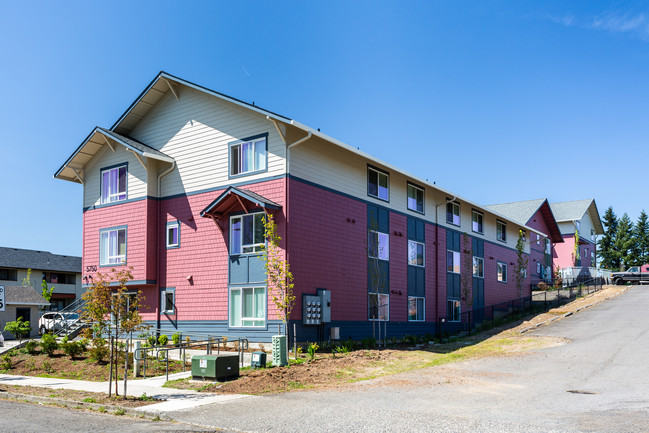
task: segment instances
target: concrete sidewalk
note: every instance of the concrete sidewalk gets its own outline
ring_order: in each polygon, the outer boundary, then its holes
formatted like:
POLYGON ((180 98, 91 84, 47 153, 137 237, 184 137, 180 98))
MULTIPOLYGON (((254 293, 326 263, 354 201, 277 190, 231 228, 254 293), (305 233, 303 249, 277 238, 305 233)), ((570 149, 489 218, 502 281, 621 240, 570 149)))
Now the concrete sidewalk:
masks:
MULTIPOLYGON (((150 414, 154 414, 193 408, 208 404, 220 404, 251 397, 246 395, 201 393, 191 390, 184 390, 162 387, 167 380, 165 375, 153 378, 133 380, 129 380, 127 386, 127 395, 139 397, 144 394, 157 399, 166 400, 160 403, 134 408, 135 411, 150 414)), ((109 384, 105 382, 98 382, 74 380, 0 374, 0 383, 11 385, 34 386, 55 389, 66 389, 107 393, 109 384)), ((169 374, 169 380, 189 377, 191 372, 169 374)), ((119 393, 124 396, 123 381, 119 381, 118 386, 119 393)))

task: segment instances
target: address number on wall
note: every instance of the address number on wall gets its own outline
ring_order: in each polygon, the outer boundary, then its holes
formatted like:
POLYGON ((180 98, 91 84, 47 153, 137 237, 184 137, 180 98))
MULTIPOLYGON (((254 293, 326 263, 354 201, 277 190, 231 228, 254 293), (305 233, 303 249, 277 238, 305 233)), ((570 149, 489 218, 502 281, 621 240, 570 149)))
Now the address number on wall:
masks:
POLYGON ((86 266, 86 272, 95 272, 97 271, 97 267, 96 265, 92 265, 90 266, 86 266))

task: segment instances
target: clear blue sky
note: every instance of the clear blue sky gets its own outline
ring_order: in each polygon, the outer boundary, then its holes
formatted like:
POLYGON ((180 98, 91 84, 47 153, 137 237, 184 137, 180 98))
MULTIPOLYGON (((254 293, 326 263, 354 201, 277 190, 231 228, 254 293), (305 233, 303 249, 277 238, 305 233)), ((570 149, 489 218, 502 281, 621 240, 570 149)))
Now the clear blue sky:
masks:
POLYGON ((634 221, 647 205, 647 161, 649 129, 649 8, 646 2, 558 1, 391 2, 370 1, 310 2, 151 2, 147 1, 5 2, 0 13, 0 159, 0 245, 81 255, 82 187, 51 176, 96 125, 109 127, 161 69, 170 73, 290 117, 479 203, 488 204, 547 197, 553 202, 595 197, 601 214, 611 204, 618 215, 627 212, 634 221))

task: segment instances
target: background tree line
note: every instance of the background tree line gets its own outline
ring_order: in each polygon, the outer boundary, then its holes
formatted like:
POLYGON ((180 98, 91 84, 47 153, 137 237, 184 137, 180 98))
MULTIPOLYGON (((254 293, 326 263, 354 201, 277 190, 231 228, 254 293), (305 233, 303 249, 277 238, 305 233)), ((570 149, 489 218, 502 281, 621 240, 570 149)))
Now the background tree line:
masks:
POLYGON ((632 266, 638 266, 649 263, 649 226, 648 217, 644 209, 640 214, 639 218, 635 224, 625 212, 621 218, 617 218, 611 206, 604 213, 603 222, 606 233, 600 239, 598 243, 598 255, 600 259, 600 267, 613 270, 625 270, 632 266))

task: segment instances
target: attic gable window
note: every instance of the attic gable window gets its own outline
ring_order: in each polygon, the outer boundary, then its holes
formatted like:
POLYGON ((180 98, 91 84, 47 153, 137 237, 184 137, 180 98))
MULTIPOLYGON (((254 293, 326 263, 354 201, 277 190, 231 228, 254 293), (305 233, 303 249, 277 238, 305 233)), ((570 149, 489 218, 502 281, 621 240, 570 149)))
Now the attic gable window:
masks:
POLYGON ((101 170, 101 203, 103 204, 126 200, 127 194, 127 176, 128 172, 126 164, 118 166, 106 168, 101 170))
POLYGON ((261 172, 267 170, 267 133, 260 136, 251 137, 242 141, 231 143, 229 148, 230 156, 229 162, 230 166, 230 175, 231 177, 261 172))

